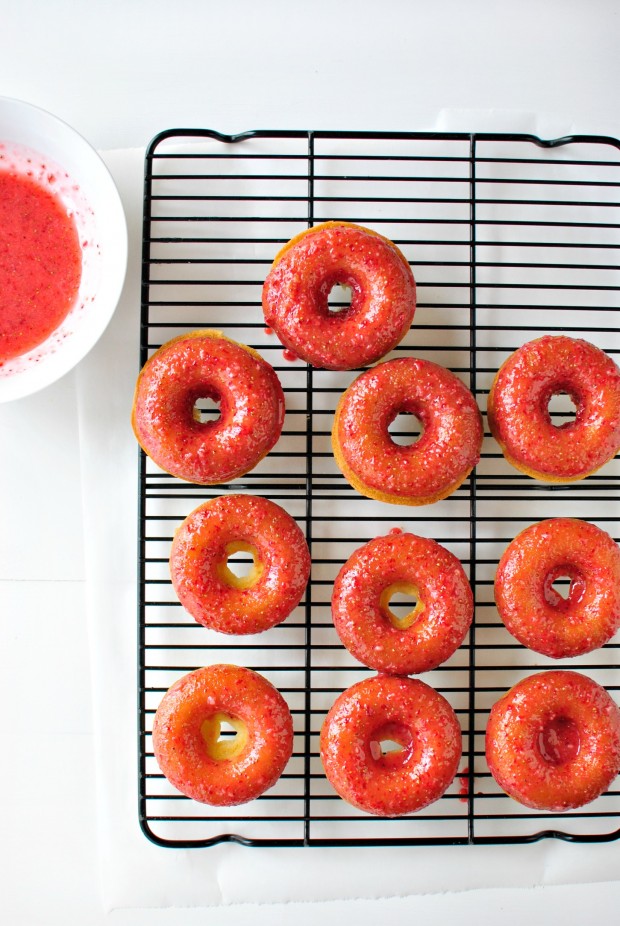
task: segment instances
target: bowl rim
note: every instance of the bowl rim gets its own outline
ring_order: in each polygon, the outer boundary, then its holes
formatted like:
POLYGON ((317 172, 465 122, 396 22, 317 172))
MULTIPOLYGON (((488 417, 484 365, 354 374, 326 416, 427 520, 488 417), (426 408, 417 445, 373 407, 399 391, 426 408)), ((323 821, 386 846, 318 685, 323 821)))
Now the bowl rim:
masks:
MULTIPOLYGON (((126 279, 128 258, 128 227, 121 197, 111 172, 101 155, 86 138, 61 118, 41 107, 26 101, 0 94, 0 139, 16 145, 34 146, 9 135, 2 126, 2 119, 7 111, 23 112, 36 120, 53 125, 63 133, 77 146, 80 160, 83 156, 89 159, 93 170, 97 175, 97 187, 105 191, 106 210, 114 227, 114 251, 108 266, 104 265, 107 309, 90 318, 87 329, 80 331, 80 336, 66 341, 60 350, 50 356, 54 361, 46 363, 45 359, 39 364, 0 378, 0 403, 27 397, 53 384, 77 366, 97 343, 109 324, 119 303, 126 279)), ((36 148, 37 153, 45 157, 46 152, 36 148)))

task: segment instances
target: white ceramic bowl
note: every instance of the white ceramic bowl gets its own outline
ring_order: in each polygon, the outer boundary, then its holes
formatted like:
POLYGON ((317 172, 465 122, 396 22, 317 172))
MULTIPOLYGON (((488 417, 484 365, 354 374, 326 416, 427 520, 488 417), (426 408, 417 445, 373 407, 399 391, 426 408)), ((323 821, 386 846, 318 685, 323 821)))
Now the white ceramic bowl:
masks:
POLYGON ((46 111, 21 101, 0 97, 0 150, 4 164, 20 172, 30 171, 42 184, 51 183, 50 187, 65 204, 74 218, 82 247, 82 279, 75 304, 61 325, 37 348, 0 366, 0 403, 29 395, 54 382, 75 366, 95 344, 111 319, 119 299, 124 281, 127 261, 127 229, 120 197, 110 174, 96 151, 72 128, 46 111))

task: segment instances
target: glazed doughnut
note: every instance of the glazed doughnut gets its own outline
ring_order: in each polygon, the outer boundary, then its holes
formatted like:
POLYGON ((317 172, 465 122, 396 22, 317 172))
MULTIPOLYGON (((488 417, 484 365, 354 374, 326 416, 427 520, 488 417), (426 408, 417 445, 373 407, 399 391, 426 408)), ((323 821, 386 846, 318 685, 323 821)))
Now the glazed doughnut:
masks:
POLYGON ((608 642, 620 626, 620 549, 608 534, 593 524, 575 519, 555 518, 534 524, 527 528, 510 543, 500 560, 495 581, 495 596, 499 614, 510 633, 523 644, 533 650, 555 659, 580 655, 591 651, 608 642), (559 577, 569 577, 570 585, 567 598, 562 597, 552 586, 559 577))
POLYGON ((474 397, 458 378, 449 371, 429 361, 408 357, 385 362, 359 376, 345 392, 337 406, 332 434, 332 445, 337 464, 350 484, 363 495, 393 504, 420 505, 432 503, 453 493, 467 477, 479 459, 483 435, 481 416, 474 397), (416 442, 408 446, 396 445, 388 431, 389 424, 403 411, 417 416, 424 431, 416 442))
POLYGON ((176 682, 165 694, 155 714, 152 737, 155 756, 161 770, 174 787, 187 796, 202 803, 219 806, 237 805, 257 798, 278 780, 292 753, 293 741, 293 725, 289 708, 279 692, 263 677, 252 670, 232 665, 213 665, 193 671, 176 682), (234 728, 235 738, 218 740, 223 722, 234 728))
POLYGON ((207 501, 192 512, 183 522, 175 533, 170 553, 170 569, 173 586, 181 603, 197 622, 212 629, 229 634, 251 634, 261 632, 283 621, 299 603, 310 575, 310 556, 304 535, 294 520, 281 507, 265 498, 242 495, 227 495, 207 501), (228 557, 239 550, 252 554, 254 563, 248 575, 240 578, 230 570, 227 564, 228 557))
POLYGON ((538 810, 563 811, 583 806, 607 790, 620 770, 620 710, 605 690, 589 678, 576 672, 553 670, 529 676, 512 688, 492 708, 486 731, 486 754, 489 767, 498 784, 508 795, 526 806, 538 810))
POLYGON ((423 682, 408 678, 378 675, 354 684, 339 696, 326 717, 320 736, 320 753, 327 778, 341 797, 358 809, 380 816, 398 816, 420 810, 441 797, 455 777, 462 752, 462 735, 455 713, 445 698, 423 682), (401 749, 383 752, 382 742, 398 743, 401 749))
POLYGON ((275 331, 283 345, 300 358, 319 368, 338 370, 352 369, 374 363, 399 343, 409 329, 416 307, 415 281, 406 258, 392 242, 368 228, 345 222, 326 222, 303 232, 291 240, 277 255, 263 288, 263 307, 266 324, 275 331), (351 306, 338 312, 329 312, 328 301, 330 290, 337 284, 352 288, 351 306))
POLYGON ((620 371, 614 362, 601 350, 588 342, 563 336, 548 335, 524 345, 509 357, 500 369, 491 388, 488 400, 488 419, 491 432, 499 444, 506 459, 521 472, 545 482, 570 482, 585 478, 613 458, 620 448, 620 371), (575 420, 556 427, 552 422, 548 408, 551 397, 563 393, 568 394, 576 407, 575 420))
POLYGON ((281 433, 285 412, 283 391, 275 371, 253 349, 230 340, 217 331, 198 330, 171 340, 158 349, 145 364, 138 378, 132 412, 132 423, 135 434, 144 451, 165 471, 186 481, 207 485, 219 484, 236 478, 252 469, 273 448, 281 433), (200 399, 209 398, 220 403, 220 418, 214 421, 202 422, 194 404, 200 399))
POLYGON ((339 572, 334 587, 332 599, 332 612, 335 628, 342 642, 357 660, 381 672, 399 675, 415 674, 431 670, 448 659, 463 642, 473 618, 473 595, 461 564, 453 554, 432 540, 407 533, 398 533, 376 538, 356 550, 339 572), (411 595, 416 599, 415 608, 403 619, 397 618, 389 609, 390 599, 397 591, 411 595))

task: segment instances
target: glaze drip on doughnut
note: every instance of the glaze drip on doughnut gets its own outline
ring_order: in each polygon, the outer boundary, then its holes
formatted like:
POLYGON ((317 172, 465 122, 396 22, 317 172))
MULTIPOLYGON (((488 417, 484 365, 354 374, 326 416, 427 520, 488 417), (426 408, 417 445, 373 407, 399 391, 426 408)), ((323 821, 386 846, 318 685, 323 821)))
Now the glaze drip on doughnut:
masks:
POLYGON ((455 778, 462 751, 462 734, 453 709, 441 695, 419 680, 379 675, 357 683, 340 695, 329 712, 321 730, 320 745, 321 757, 327 778, 341 797, 358 809, 380 816, 398 816, 419 810, 440 798, 455 778), (392 751, 384 750, 382 743, 390 742, 400 747, 392 751))
POLYGON ((263 306, 266 324, 276 332, 283 345, 297 356, 320 368, 338 370, 354 369, 375 362, 400 342, 409 329, 415 310, 415 282, 407 260, 391 241, 364 227, 344 222, 327 222, 309 229, 292 239, 277 255, 263 288, 263 306), (351 288, 351 305, 338 312, 330 312, 328 302, 330 291, 337 284, 351 288))
POLYGON ((138 441, 146 453, 165 471, 189 482, 211 485, 232 480, 251 470, 272 448, 280 437, 285 411, 283 390, 275 372, 254 350, 230 340, 216 331, 199 330, 169 341, 156 351, 146 363, 138 378, 132 414, 132 424, 138 441), (220 418, 214 421, 202 422, 196 408, 197 400, 208 398, 220 403, 220 418))
POLYGON ((483 437, 481 415, 472 394, 453 373, 431 362, 410 357, 385 362, 359 376, 344 393, 337 407, 332 434, 332 445, 337 464, 350 484, 363 495, 396 504, 415 505, 429 504, 450 495, 467 477, 478 461, 483 437), (401 412, 409 412, 420 420, 424 431, 416 443, 403 447, 393 441, 387 428, 401 412))
POLYGON ((486 754, 489 767, 498 784, 510 796, 526 806, 538 810, 563 811, 583 806, 607 790, 620 770, 620 711, 605 689, 581 673, 555 670, 527 677, 508 692, 492 707, 486 733, 486 754))
POLYGON ((290 711, 282 696, 264 677, 249 669, 231 665, 214 665, 199 669, 184 676, 168 690, 157 709, 153 725, 153 750, 161 771, 176 789, 196 801, 216 806, 232 806, 253 800, 276 783, 291 756, 293 744, 293 726, 290 711), (219 739, 222 724, 230 725, 236 733, 234 741, 219 739))
POLYGON ((586 341, 567 337, 547 335, 524 345, 508 358, 499 371, 492 386, 488 401, 488 419, 491 432, 499 444, 507 460, 520 471, 545 482, 569 482, 587 477, 609 461, 620 450, 620 369, 603 351, 586 341), (575 420, 555 427, 549 413, 550 397, 562 393, 569 395, 576 407, 575 420))
POLYGON ((401 533, 375 538, 354 552, 337 576, 332 597, 332 614, 336 630, 341 640, 354 657, 366 665, 379 671, 399 675, 415 674, 431 670, 448 659, 463 642, 473 618, 473 595, 461 564, 453 554, 432 540, 407 533, 401 533), (415 608, 403 619, 396 619, 389 607, 390 598, 399 592, 411 595, 416 599, 415 608))

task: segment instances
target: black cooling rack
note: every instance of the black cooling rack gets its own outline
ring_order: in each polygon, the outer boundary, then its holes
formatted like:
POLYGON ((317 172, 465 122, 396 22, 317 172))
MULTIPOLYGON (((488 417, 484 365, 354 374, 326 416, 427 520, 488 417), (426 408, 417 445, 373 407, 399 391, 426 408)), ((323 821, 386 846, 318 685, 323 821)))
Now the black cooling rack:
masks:
MULTIPOLYGON (((530 812, 500 792, 484 759, 484 734, 489 708, 515 682, 534 671, 558 665, 521 647, 505 631, 493 604, 493 575, 504 546, 530 522, 561 515, 588 518, 618 538, 619 460, 614 460, 585 482, 553 487, 523 477, 507 465, 486 430, 481 462, 470 479, 450 498, 421 509, 380 504, 355 494, 335 467, 328 442, 336 399, 357 374, 318 371, 284 358, 281 346, 265 328, 260 306, 262 282, 279 247, 304 228, 332 218, 367 224, 395 241, 410 260, 418 283, 418 308, 411 332, 391 356, 414 353, 450 367, 474 392, 484 414, 489 386, 500 363, 521 344, 546 332, 562 331, 591 340, 615 357, 620 351, 617 316, 620 287, 620 143, 611 138, 579 136, 546 141, 523 135, 256 131, 233 137, 202 130, 171 130, 156 136, 146 155, 142 290, 141 362, 168 338, 199 327, 213 327, 257 349, 276 368, 287 394, 287 414, 281 442, 256 469, 238 481, 215 488, 195 487, 166 475, 141 454, 139 468, 139 815, 144 834, 159 845, 189 847, 231 840, 250 845, 386 845, 530 842, 548 836, 577 841, 606 841, 619 836, 620 790, 617 786, 581 811, 560 814, 530 812), (390 821, 369 816, 352 809, 335 794, 324 777, 317 751, 321 720, 341 690, 370 673, 345 653, 333 630, 328 602, 337 570, 359 544, 396 526, 435 538, 461 558, 476 594, 476 620, 467 641, 445 665, 423 677, 451 701, 463 728, 463 761, 458 779, 441 800, 420 813, 390 821), (313 554, 313 575, 303 602, 284 624, 254 638, 224 638, 193 623, 174 597, 166 567, 172 534, 183 518, 204 500, 231 490, 265 495, 285 507, 304 529, 313 554), (225 660, 262 671, 281 691, 291 707, 295 725, 294 755, 277 785, 259 800, 240 808, 211 809, 177 794, 160 773, 153 757, 150 733, 155 709, 168 686, 189 670, 225 660)), ((586 672, 618 697, 618 643, 561 665, 586 672)), ((412 424, 398 417, 394 437, 405 440, 412 424)), ((572 410, 560 400, 550 408, 559 421, 572 410)))

